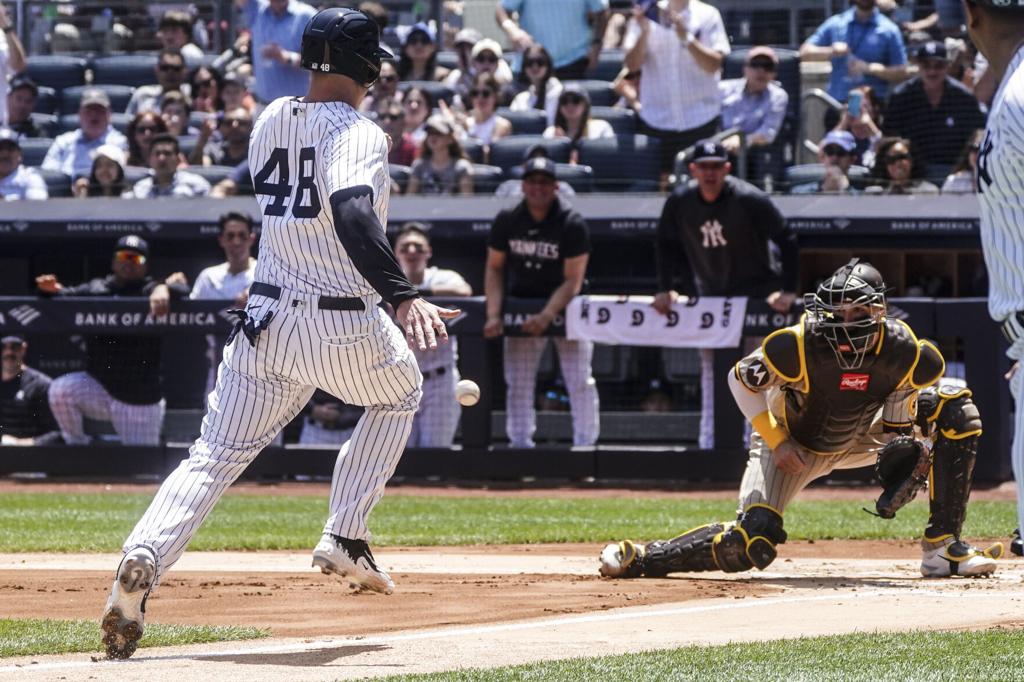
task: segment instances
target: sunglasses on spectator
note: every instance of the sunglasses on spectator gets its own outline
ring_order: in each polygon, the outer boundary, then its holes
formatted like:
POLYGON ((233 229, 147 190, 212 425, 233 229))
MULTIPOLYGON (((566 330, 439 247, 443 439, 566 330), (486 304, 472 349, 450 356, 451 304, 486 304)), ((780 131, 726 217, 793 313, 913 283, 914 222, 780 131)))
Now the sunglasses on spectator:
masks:
POLYGON ((584 99, 578 95, 573 94, 571 95, 566 95, 562 100, 562 104, 576 105, 584 103, 584 99))
POLYGON ((416 242, 408 242, 399 246, 398 249, 399 253, 425 253, 427 249, 427 245, 416 242))
POLYGON ((475 89, 469 92, 472 98, 489 98, 493 96, 493 92, 489 90, 485 89, 477 90, 475 89))
POLYGON ((900 161, 908 161, 912 159, 911 155, 908 153, 895 153, 887 157, 886 162, 890 164, 900 161))
POLYGON ((768 60, 753 60, 748 64, 751 68, 756 69, 772 72, 776 71, 776 65, 772 61, 768 60))
POLYGON ((233 118, 223 118, 220 123, 221 125, 230 126, 237 124, 241 126, 247 125, 250 123, 247 119, 233 118))
POLYGON ((823 152, 826 157, 842 156, 846 156, 851 153, 844 148, 840 146, 836 145, 829 145, 823 148, 823 152))
POLYGON ((207 80, 196 81, 195 83, 196 87, 201 88, 208 87, 212 85, 214 81, 211 79, 205 79, 207 80))
POLYGON ((420 33, 416 33, 408 38, 407 43, 409 45, 432 45, 433 43, 427 35, 420 33))
POLYGON ((534 59, 529 59, 524 61, 524 67, 527 68, 535 67, 539 66, 546 67, 548 66, 548 62, 541 58, 536 58, 534 59))
POLYGON ((379 120, 384 121, 395 121, 404 119, 404 114, 398 113, 383 113, 378 116, 379 120))
POLYGON ((127 262, 137 265, 145 264, 146 258, 144 255, 130 251, 118 251, 115 255, 115 260, 122 263, 127 262))
POLYGON ((398 76, 394 75, 379 76, 379 81, 385 83, 393 83, 398 81, 398 76))
POLYGON ((184 66, 165 63, 161 63, 158 67, 160 71, 169 72, 180 72, 184 70, 184 66))
POLYGON ((3 343, 2 346, 3 350, 19 350, 23 347, 21 343, 3 343))
POLYGON ((488 55, 482 54, 477 56, 474 60, 475 61, 483 63, 491 63, 493 64, 498 62, 498 57, 494 55, 488 55))

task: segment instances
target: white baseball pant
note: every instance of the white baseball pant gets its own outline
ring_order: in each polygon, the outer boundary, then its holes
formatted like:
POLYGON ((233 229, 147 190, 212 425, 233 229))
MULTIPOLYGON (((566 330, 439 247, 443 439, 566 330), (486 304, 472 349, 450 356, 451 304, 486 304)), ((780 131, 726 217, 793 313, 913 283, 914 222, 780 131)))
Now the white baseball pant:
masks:
MULTIPOLYGON (((548 337, 506 337, 504 344, 504 373, 507 386, 506 429, 511 447, 530 448, 535 446, 533 438, 536 427, 535 397, 537 372, 542 355, 549 341, 548 337)), ((595 445, 599 435, 599 397, 592 371, 593 343, 588 341, 574 341, 563 338, 552 338, 557 351, 562 374, 569 396, 573 427, 573 442, 575 446, 595 445)))
POLYGON ((444 366, 442 374, 437 374, 438 369, 428 370, 424 373, 421 401, 408 442, 408 447, 450 447, 453 443, 461 414, 461 408, 455 396, 455 386, 461 378, 455 366, 444 366))
POLYGON ((49 404, 66 443, 73 445, 86 445, 91 440, 84 430, 84 417, 99 421, 110 422, 124 445, 159 445, 165 410, 165 401, 144 405, 129 404, 114 399, 102 385, 89 373, 83 371, 62 375, 52 382, 48 391, 49 404))
POLYGON ((1017 503, 1018 527, 1024 533, 1024 339, 1018 339, 1011 347, 1007 354, 1012 359, 1021 363, 1010 382, 1010 389, 1015 404, 1014 427, 1011 450, 1011 459, 1012 469, 1017 487, 1017 503))
POLYGON ((271 310, 275 315, 252 348, 242 333, 226 346, 200 434, 189 455, 165 481, 149 507, 124 544, 124 552, 140 546, 149 547, 157 557, 159 577, 175 563, 201 523, 225 490, 306 404, 318 387, 350 404, 366 407, 350 441, 342 446, 334 469, 327 520, 322 531, 352 539, 370 539, 365 519, 380 497, 402 454, 420 397, 421 373, 400 329, 377 307, 377 296, 364 298, 365 311, 320 311, 314 295, 283 289, 279 300, 253 295, 246 310, 257 321, 271 310))

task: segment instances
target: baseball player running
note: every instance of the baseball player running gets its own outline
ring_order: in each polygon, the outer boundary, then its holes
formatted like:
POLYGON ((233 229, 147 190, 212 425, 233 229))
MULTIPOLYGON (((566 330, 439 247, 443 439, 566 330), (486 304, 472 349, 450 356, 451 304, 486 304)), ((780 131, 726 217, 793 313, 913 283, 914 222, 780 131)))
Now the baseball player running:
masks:
POLYGON ((403 451, 421 395, 421 375, 405 338, 378 305, 382 299, 393 305, 410 343, 422 351, 448 339, 443 320, 459 313, 427 304, 403 274, 385 237, 390 182, 387 164, 388 144, 383 131, 356 111, 390 53, 380 47, 378 26, 359 11, 331 8, 317 13, 304 29, 300 63, 313 74, 306 97, 277 99, 266 108, 254 127, 249 155, 256 194, 263 213, 263 239, 248 303, 226 345, 200 435, 186 458, 164 483, 127 540, 101 625, 108 657, 128 658, 142 635, 146 598, 178 558, 197 529, 224 491, 320 388, 366 410, 349 441, 342 446, 335 467, 323 537, 313 552, 313 564, 359 588, 387 594, 394 590, 390 577, 377 566, 368 545, 367 516, 379 498, 403 451))
POLYGON ((991 317, 1001 324, 1003 332, 1011 344, 1007 354, 1015 363, 1009 375, 1011 392, 1017 405, 1012 448, 1012 465, 1017 485, 1018 528, 1010 548, 1016 555, 1024 554, 1020 536, 1024 522, 1024 373, 1017 370, 1024 355, 1024 66, 1024 0, 964 0, 969 37, 987 59, 993 72, 1001 81, 992 103, 977 164, 982 246, 989 277, 988 307, 991 317))
POLYGON ((938 384, 945 362, 933 343, 917 339, 909 325, 886 317, 885 285, 877 269, 854 258, 805 298, 807 312, 798 324, 769 334, 759 349, 743 358, 729 375, 729 385, 738 406, 753 425, 748 466, 742 480, 737 521, 700 526, 670 540, 641 545, 628 540, 608 545, 601 554, 601 574, 612 577, 661 577, 668 573, 718 570, 734 572, 765 568, 777 557, 776 547, 787 539, 782 516, 787 504, 810 482, 832 471, 876 464, 884 490, 876 504, 877 514, 889 519, 930 480, 930 517, 922 542, 921 574, 927 577, 991 575, 1004 548, 1000 542, 981 552, 960 540, 981 428, 980 416, 967 388, 938 384))

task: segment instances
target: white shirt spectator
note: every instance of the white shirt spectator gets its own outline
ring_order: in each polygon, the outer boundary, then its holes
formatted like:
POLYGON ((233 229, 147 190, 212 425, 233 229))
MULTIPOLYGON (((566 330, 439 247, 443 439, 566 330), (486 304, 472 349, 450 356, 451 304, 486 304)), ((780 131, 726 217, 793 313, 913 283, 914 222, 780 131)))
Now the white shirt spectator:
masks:
POLYGON ((15 171, 0 180, 0 194, 4 201, 21 200, 25 199, 32 200, 44 200, 48 198, 48 192, 46 184, 41 175, 34 169, 19 165, 15 171))
POLYGON ((213 299, 222 300, 235 300, 253 283, 256 262, 255 258, 250 258, 248 270, 230 274, 228 262, 206 268, 198 275, 189 297, 193 300, 213 299))
MULTIPOLYGON (((641 117, 649 126, 666 131, 684 131, 700 127, 720 115, 721 106, 718 88, 719 72, 709 73, 700 67, 688 49, 683 47, 674 29, 651 21, 642 71, 643 85, 640 90, 641 117)), ((721 16, 717 9, 699 0, 691 0, 688 6, 688 30, 694 40, 699 40, 702 45, 726 55, 731 51, 721 16)), ((632 20, 624 40, 623 49, 628 52, 637 42, 641 33, 639 25, 632 20)), ((667 5, 664 0, 659 5, 667 5)))
POLYGON ((154 179, 151 175, 135 183, 132 189, 125 193, 125 197, 142 199, 144 198, 175 197, 185 198, 206 196, 211 188, 209 183, 205 178, 187 171, 175 171, 173 182, 165 187, 159 187, 154 184, 154 179))
POLYGON ((748 135, 761 135, 770 143, 775 140, 782 126, 789 100, 787 92, 779 85, 770 81, 766 90, 752 95, 746 91, 746 79, 738 78, 719 82, 719 88, 722 98, 722 129, 739 128, 748 135))
POLYGON ((74 178, 83 175, 88 176, 91 171, 93 159, 91 153, 96 149, 106 144, 111 144, 127 151, 127 138, 110 125, 105 133, 92 140, 85 140, 81 129, 59 135, 49 149, 41 165, 42 169, 60 171, 74 178))
MULTIPOLYGON (((612 128, 611 124, 604 120, 591 118, 588 123, 584 134, 581 139, 591 140, 603 138, 610 138, 615 137, 614 129, 612 128)), ((555 126, 551 125, 543 133, 543 137, 548 138, 552 138, 559 137, 563 135, 555 126)))
POLYGON ((9 88, 8 84, 10 77, 14 75, 11 71, 9 56, 9 47, 5 36, 0 36, 0 77, 2 85, 2 90, 0 90, 0 121, 5 127, 8 123, 8 117, 7 96, 9 92, 9 88))
MULTIPOLYGON (((547 117, 547 124, 552 125, 556 116, 558 99, 563 89, 562 81, 552 76, 547 82, 545 92, 544 110, 547 117)), ((537 97, 535 86, 531 84, 528 89, 516 95, 510 104, 510 110, 521 111, 536 109, 537 97)))

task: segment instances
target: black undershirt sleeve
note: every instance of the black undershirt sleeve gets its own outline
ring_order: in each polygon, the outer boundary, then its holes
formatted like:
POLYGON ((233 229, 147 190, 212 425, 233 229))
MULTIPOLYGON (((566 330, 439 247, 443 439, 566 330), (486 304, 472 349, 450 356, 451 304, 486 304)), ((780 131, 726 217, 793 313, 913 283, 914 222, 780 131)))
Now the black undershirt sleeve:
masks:
POLYGON ((420 293, 405 277, 373 209, 372 201, 373 193, 369 186, 358 186, 334 192, 330 198, 336 233, 356 268, 385 301, 396 307, 405 300, 419 297, 420 293))

